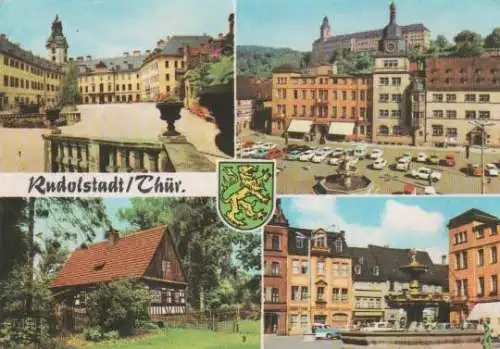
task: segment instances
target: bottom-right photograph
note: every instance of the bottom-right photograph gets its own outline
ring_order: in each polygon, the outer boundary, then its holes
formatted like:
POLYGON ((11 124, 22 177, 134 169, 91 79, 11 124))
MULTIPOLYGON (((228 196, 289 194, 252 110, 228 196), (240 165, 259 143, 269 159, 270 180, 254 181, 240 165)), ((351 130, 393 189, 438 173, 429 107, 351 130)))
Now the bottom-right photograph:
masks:
POLYGON ((498 292, 500 233, 500 198, 484 196, 422 197, 408 196, 376 197, 349 197, 293 196, 278 199, 274 215, 264 230, 263 301, 264 349, 285 348, 341 348, 345 349, 368 348, 431 348, 435 349, 468 348, 500 348, 500 296, 498 292))

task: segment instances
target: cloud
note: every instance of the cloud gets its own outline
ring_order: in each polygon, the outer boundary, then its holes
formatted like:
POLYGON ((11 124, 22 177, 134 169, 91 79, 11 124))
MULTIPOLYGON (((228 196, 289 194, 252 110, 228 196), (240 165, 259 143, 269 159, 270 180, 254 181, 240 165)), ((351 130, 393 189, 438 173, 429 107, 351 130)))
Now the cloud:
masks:
MULTIPOLYGON (((328 229, 335 224, 335 230, 344 230, 346 234, 346 239, 349 246, 365 247, 370 244, 398 248, 415 248, 428 251, 434 262, 440 263, 442 255, 447 253, 447 238, 443 231, 445 219, 441 212, 430 212, 417 205, 410 205, 391 199, 387 200, 381 210, 380 223, 375 225, 369 225, 363 222, 362 209, 368 207, 364 205, 359 206, 359 215, 354 222, 346 220, 339 212, 337 208, 342 206, 342 199, 335 200, 334 198, 322 197, 296 197, 290 199, 289 210, 285 213, 289 215, 289 219, 295 226, 312 229, 323 227, 328 229)), ((375 210, 378 205, 374 205, 375 210)))
POLYGON ((408 205, 392 200, 388 200, 386 204, 382 219, 382 226, 390 231, 395 230, 399 230, 402 232, 414 232, 422 234, 435 233, 440 231, 444 224, 445 217, 440 212, 427 212, 417 205, 408 205))

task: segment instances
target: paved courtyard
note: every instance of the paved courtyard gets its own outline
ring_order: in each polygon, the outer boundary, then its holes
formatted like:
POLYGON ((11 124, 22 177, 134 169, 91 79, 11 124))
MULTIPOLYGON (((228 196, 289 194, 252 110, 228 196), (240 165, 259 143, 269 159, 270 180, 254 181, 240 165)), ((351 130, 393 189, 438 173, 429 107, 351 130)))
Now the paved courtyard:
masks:
MULTIPOLYGON (((159 112, 156 108, 154 103, 139 103, 131 104, 81 105, 79 109, 82 115, 82 122, 69 126, 61 127, 62 135, 116 139, 123 140, 156 140, 158 136, 166 127, 166 123, 159 118, 159 112)), ((44 172, 44 158, 42 134, 50 132, 46 129, 22 129, 0 128, 0 172, 44 172)), ((215 146, 214 138, 219 132, 216 124, 207 122, 183 109, 181 119, 176 122, 176 128, 202 153, 214 162, 218 159, 228 157, 215 146)))
MULTIPOLYGON (((389 166, 382 170, 373 170, 370 166, 373 160, 366 159, 361 161, 356 165, 359 171, 374 181, 376 194, 401 194, 405 183, 413 184, 417 186, 418 193, 422 193, 424 186, 428 185, 428 181, 413 179, 404 172, 394 170, 392 166, 396 163, 396 159, 405 152, 410 151, 414 157, 420 150, 429 155, 437 155, 442 158, 449 153, 454 153, 458 165, 452 168, 436 165, 420 164, 413 161, 412 168, 427 167, 431 168, 442 173, 442 179, 434 186, 437 192, 443 194, 472 194, 481 193, 481 178, 470 176, 464 172, 467 164, 480 164, 480 149, 471 149, 470 159, 465 159, 465 151, 464 147, 456 148, 422 148, 394 146, 369 145, 368 150, 379 148, 385 152, 383 158, 387 160, 389 166)), ((313 193, 312 187, 315 183, 315 178, 335 173, 337 166, 330 165, 325 161, 319 164, 309 162, 291 161, 281 159, 277 161, 279 167, 283 168, 278 175, 277 192, 281 194, 309 194, 313 193)), ((240 137, 241 142, 250 140, 276 143, 281 149, 285 146, 284 139, 280 137, 258 134, 252 134, 240 137)), ((487 179, 486 193, 500 193, 500 177, 487 179)), ((488 148, 485 152, 485 162, 498 164, 500 161, 500 151, 488 148)), ((353 144, 348 143, 328 142, 324 146, 347 148, 352 148, 353 144)), ((310 146, 319 146, 318 142, 308 143, 301 140, 289 139, 289 144, 306 144, 310 146)))
POLYGON ((300 349, 304 348, 319 349, 342 349, 342 342, 338 340, 317 340, 313 342, 304 342, 303 337, 301 336, 282 336, 264 335, 264 349, 300 349))

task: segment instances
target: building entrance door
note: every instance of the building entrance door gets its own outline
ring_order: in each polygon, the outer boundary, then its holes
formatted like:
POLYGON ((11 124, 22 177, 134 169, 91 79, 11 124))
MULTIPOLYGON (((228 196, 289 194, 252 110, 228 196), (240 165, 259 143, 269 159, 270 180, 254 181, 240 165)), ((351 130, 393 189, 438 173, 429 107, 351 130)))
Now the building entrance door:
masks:
POLYGON ((270 334, 276 334, 278 330, 278 315, 275 313, 264 313, 264 327, 265 333, 270 334))

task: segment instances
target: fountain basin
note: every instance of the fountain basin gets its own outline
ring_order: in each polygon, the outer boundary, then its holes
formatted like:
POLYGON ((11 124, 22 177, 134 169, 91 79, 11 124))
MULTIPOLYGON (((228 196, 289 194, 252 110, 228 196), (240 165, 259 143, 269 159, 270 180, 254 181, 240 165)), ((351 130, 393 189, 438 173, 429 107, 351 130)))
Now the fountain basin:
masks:
POLYGON ((374 188, 373 181, 365 176, 351 176, 351 182, 349 188, 346 188, 343 181, 343 176, 339 174, 333 174, 318 179, 316 184, 314 188, 315 193, 320 194, 369 194, 374 192, 374 188))
POLYGON ((360 348, 371 349, 420 349, 426 347, 429 349, 482 349, 481 341, 483 334, 481 331, 435 331, 410 332, 405 330, 396 331, 370 332, 345 332, 341 334, 342 346, 343 349, 356 349, 360 348))

